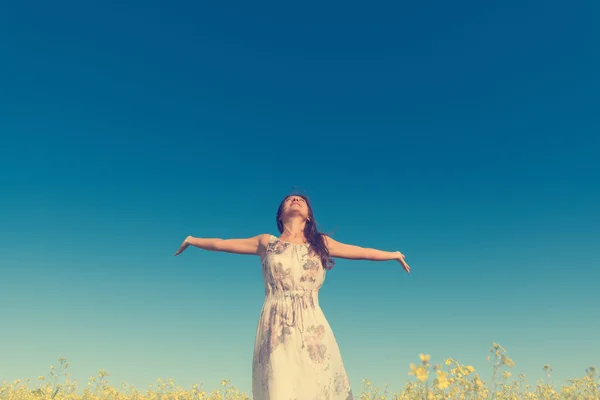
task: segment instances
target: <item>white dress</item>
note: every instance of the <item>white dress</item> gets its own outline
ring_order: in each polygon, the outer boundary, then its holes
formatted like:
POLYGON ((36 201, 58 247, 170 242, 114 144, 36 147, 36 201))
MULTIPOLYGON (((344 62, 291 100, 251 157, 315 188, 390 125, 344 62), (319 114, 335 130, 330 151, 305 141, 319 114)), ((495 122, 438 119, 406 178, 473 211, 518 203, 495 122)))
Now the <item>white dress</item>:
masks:
POLYGON ((319 256, 306 244, 295 244, 282 241, 271 234, 265 254, 261 259, 263 276, 265 285, 265 298, 256 333, 252 370, 252 381, 253 400, 353 400, 354 398, 335 337, 319 305, 318 292, 324 282, 326 273, 319 256))

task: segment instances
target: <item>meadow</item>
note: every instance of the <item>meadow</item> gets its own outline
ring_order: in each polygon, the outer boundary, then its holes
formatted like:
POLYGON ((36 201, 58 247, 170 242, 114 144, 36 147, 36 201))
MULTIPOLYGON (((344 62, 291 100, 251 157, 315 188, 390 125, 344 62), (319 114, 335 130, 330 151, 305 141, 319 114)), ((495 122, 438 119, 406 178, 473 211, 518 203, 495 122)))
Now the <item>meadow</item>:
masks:
MULTIPOLYGON (((399 392, 389 393, 387 384, 383 390, 373 386, 367 378, 363 380, 362 392, 354 389, 354 397, 358 400, 424 400, 476 399, 480 400, 561 399, 575 399, 596 400, 600 399, 600 382, 596 368, 592 366, 588 367, 581 378, 569 380, 559 387, 549 384, 552 368, 548 365, 542 366, 546 379, 530 384, 522 373, 515 378, 510 371, 514 366, 514 361, 507 355, 507 351, 497 343, 493 343, 487 360, 492 368, 492 377, 490 382, 482 381, 475 369, 469 365, 462 365, 457 361, 447 357, 442 364, 430 365, 430 355, 420 354, 417 364, 410 364, 408 372, 410 378, 399 392)), ((90 377, 86 387, 81 394, 77 394, 79 387, 77 381, 70 382, 67 370, 70 363, 64 358, 59 358, 59 368, 52 366, 48 378, 41 376, 37 377, 38 385, 33 390, 29 385, 31 379, 17 380, 9 384, 3 381, 0 387, 0 399, 17 400, 51 399, 56 400, 227 400, 251 400, 251 395, 238 391, 227 379, 221 382, 222 387, 207 392, 196 384, 189 391, 176 385, 173 379, 158 379, 157 384, 151 386, 143 393, 123 382, 120 389, 109 385, 106 379, 111 374, 101 369, 97 377, 90 377), (60 376, 65 376, 64 384, 59 383, 60 376)))

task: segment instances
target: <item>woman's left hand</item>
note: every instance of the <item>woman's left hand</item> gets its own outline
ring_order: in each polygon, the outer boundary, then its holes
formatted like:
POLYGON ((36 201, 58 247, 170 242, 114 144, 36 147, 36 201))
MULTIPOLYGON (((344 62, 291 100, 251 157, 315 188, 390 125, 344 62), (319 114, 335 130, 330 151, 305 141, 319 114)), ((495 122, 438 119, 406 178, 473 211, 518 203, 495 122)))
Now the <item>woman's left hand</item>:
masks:
POLYGON ((398 256, 397 260, 400 262, 404 269, 408 273, 410 273, 410 268, 408 264, 404 261, 405 256, 400 252, 398 250, 398 256))

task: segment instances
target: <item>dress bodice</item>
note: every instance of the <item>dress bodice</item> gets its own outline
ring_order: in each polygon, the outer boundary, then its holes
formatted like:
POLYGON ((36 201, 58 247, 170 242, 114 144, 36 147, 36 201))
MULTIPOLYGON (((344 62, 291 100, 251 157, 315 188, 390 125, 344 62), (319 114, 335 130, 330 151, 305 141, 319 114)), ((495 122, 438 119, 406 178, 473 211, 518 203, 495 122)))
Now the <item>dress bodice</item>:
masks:
POLYGON ((321 259, 318 254, 311 249, 309 244, 296 244, 283 241, 276 237, 271 235, 264 255, 261 261, 266 295, 276 295, 285 292, 289 294, 296 292, 311 291, 318 292, 325 280, 326 271, 323 267, 321 259))

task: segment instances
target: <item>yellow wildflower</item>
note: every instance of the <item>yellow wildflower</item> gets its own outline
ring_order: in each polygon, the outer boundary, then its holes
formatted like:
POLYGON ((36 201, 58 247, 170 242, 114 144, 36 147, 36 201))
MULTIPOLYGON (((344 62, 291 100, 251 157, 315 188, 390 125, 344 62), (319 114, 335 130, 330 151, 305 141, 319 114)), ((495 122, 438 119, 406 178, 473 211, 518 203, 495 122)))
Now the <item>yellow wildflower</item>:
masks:
POLYGON ((410 368, 411 370, 408 375, 415 375, 419 380, 423 382, 427 380, 428 374, 427 369, 422 366, 417 367, 413 364, 410 364, 410 368))
POLYGON ((448 380, 445 372, 440 370, 437 371, 438 376, 437 381, 437 386, 442 390, 446 389, 449 385, 449 381, 448 380))

